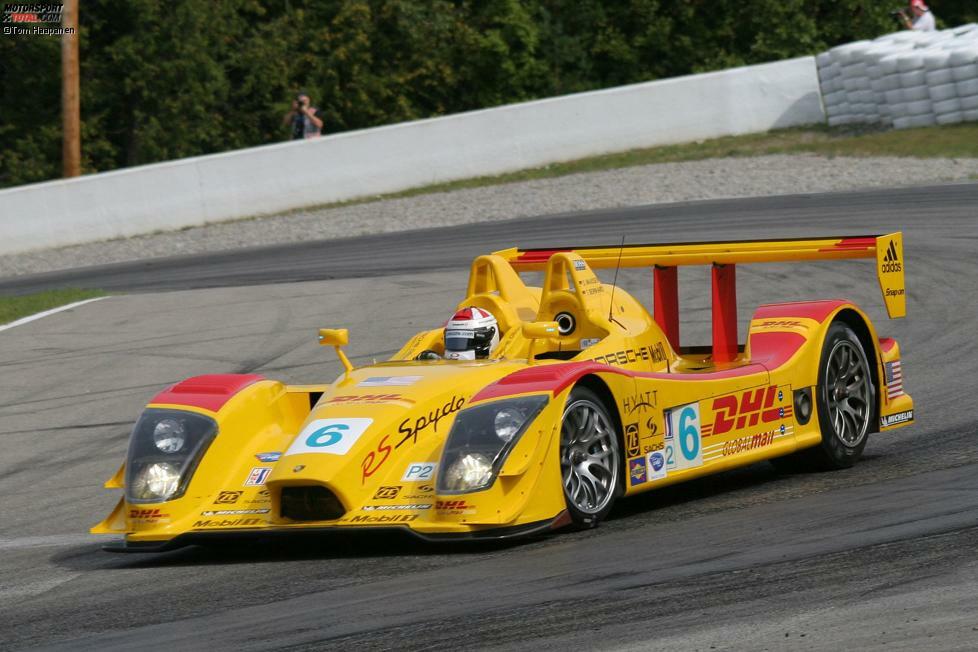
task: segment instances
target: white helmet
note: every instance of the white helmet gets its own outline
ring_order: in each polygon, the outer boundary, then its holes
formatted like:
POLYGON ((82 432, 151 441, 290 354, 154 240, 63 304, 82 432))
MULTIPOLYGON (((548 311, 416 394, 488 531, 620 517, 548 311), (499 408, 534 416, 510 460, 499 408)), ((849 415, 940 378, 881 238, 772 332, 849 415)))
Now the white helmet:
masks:
POLYGON ((445 359, 472 360, 479 358, 487 358, 499 343, 499 331, 497 322, 493 315, 487 311, 476 307, 467 307, 457 311, 454 315, 446 324, 444 333, 445 345, 445 359))

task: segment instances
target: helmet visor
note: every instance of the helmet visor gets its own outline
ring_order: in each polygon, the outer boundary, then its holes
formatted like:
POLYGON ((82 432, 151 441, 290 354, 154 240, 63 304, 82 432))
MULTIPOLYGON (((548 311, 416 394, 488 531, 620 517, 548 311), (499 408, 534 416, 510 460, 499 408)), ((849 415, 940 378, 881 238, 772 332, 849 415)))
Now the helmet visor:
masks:
POLYGON ((476 349, 476 335, 474 330, 446 330, 445 335, 445 350, 448 352, 454 352, 472 350, 476 349))
POLYGON ((477 351, 484 355, 488 355, 488 348, 491 344, 496 332, 494 327, 489 326, 469 330, 455 329, 445 329, 445 349, 447 353, 466 351, 477 351))

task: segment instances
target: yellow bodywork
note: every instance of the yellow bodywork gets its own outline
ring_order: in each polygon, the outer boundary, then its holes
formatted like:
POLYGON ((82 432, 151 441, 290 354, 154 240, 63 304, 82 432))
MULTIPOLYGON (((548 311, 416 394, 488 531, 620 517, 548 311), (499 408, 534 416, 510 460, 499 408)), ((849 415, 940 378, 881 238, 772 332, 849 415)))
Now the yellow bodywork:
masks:
MULTIPOLYGON (((340 349, 349 339, 345 330, 320 330, 320 343, 336 347, 348 371, 331 384, 292 386, 264 378, 237 389, 215 410, 176 400, 149 403, 148 408, 195 413, 214 419, 218 430, 179 498, 158 503, 128 503, 125 498, 92 532, 124 534, 127 546, 164 544, 212 534, 330 528, 404 527, 423 536, 468 536, 554 527, 566 523, 559 454, 561 421, 567 397, 580 382, 601 389, 620 434, 624 494, 633 494, 819 445, 821 434, 817 412, 805 421, 794 412, 793 392, 818 385, 818 366, 826 333, 834 320, 843 319, 861 331, 877 385, 879 431, 912 422, 913 400, 891 383, 893 364, 899 365, 899 347, 891 340, 881 341, 868 317, 853 304, 841 300, 765 306, 757 311, 736 359, 716 364, 709 350, 674 348, 650 313, 629 293, 600 281, 592 269, 852 258, 876 258, 880 289, 892 318, 905 314, 902 237, 897 235, 742 243, 715 243, 527 252, 514 249, 478 257, 472 265, 466 296, 458 305, 488 309, 498 320, 502 340, 490 359, 473 361, 415 360, 425 350, 444 353, 441 328, 417 333, 388 361, 353 370, 340 349), (489 489, 462 495, 437 495, 436 482, 443 447, 458 413, 471 405, 526 395, 545 395, 549 401, 514 446, 489 489), (326 487, 342 505, 342 515, 322 521, 294 520, 282 513, 280 496, 288 487, 326 487), (340 421, 345 429, 342 448, 320 448, 340 421), (543 287, 526 287, 517 272, 544 270, 543 287), (555 318, 571 314, 574 330, 563 335, 555 318)), ((122 467, 105 487, 124 488, 122 467)))

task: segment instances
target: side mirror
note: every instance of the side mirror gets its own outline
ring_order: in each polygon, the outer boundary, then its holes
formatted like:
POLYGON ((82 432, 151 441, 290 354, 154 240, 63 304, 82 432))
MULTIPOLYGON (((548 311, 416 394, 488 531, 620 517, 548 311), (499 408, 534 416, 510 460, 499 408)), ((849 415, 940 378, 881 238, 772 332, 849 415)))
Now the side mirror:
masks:
POLYGON ((559 329, 558 324, 554 321, 550 321, 542 322, 525 322, 522 326, 522 333, 527 339, 531 340, 527 356, 529 365, 533 363, 537 339, 545 339, 559 336, 559 329))
POLYGON ((320 345, 344 346, 348 344, 349 340, 349 336, 348 329, 327 329, 319 329, 318 334, 320 345))
POLYGON ((522 332, 525 338, 533 340, 549 338, 559 336, 559 328, 557 323, 553 321, 544 321, 542 322, 525 322, 522 326, 522 332))
POLYGON ((345 354, 340 347, 347 345, 349 340, 349 336, 348 329, 319 329, 318 336, 320 345, 330 345, 334 346, 338 357, 345 369, 348 376, 352 372, 354 368, 345 354))

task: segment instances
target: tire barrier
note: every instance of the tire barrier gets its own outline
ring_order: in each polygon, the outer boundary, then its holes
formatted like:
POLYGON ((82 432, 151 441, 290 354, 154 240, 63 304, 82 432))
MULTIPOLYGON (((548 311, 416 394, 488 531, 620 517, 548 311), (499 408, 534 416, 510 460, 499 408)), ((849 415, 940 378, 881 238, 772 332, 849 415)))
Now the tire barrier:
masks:
POLYGON ((904 31, 885 35, 873 40, 859 41, 838 46, 815 57, 827 122, 831 126, 854 124, 879 124, 899 129, 978 120, 978 24, 973 23, 952 29, 930 32, 904 31))

